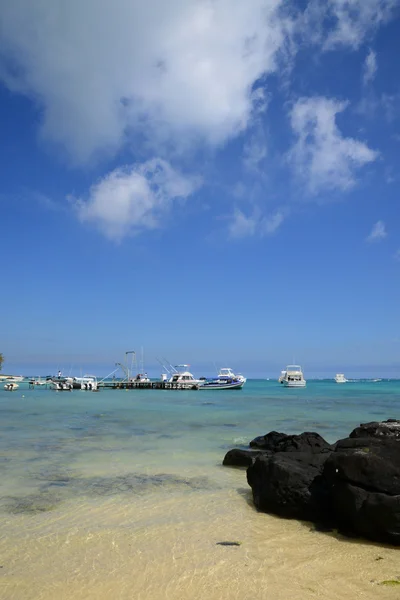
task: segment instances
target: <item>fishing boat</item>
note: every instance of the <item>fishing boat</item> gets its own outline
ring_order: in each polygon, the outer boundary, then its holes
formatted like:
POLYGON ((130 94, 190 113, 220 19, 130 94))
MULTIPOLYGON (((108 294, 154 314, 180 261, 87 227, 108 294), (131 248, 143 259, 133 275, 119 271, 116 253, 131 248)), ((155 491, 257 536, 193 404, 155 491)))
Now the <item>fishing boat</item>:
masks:
POLYGON ((199 388, 204 385, 205 381, 204 379, 195 379, 191 372, 187 371, 190 365, 177 365, 174 367, 172 367, 174 371, 169 379, 169 383, 173 384, 182 389, 195 389, 199 388))
POLYGON ((72 377, 72 383, 73 389, 86 390, 90 390, 97 389, 97 377, 94 375, 85 374, 85 375, 78 377, 72 377))
POLYGON ((56 377, 58 378, 53 378, 48 380, 49 386, 50 384, 50 389, 52 389, 58 391, 72 391, 73 387, 73 378, 67 377, 56 377))
POLYGON ((222 381, 227 379, 236 380, 242 382, 243 386, 245 384, 247 380, 241 373, 235 374, 231 368, 221 368, 219 371, 218 375, 218 379, 222 381))
POLYGON ((15 382, 9 382, 4 385, 4 389, 8 391, 14 391, 18 389, 19 387, 19 385, 15 382))
POLYGON ((335 377, 335 382, 338 383, 345 383, 349 381, 345 378, 345 377, 343 373, 337 373, 335 377))
POLYGON ((220 368, 218 375, 215 379, 206 380, 208 379, 203 380, 203 384, 198 388, 201 390, 214 390, 241 389, 246 382, 246 378, 240 374, 236 375, 231 368, 220 368))
POLYGON ((288 365, 285 370, 283 378, 281 383, 283 383, 284 387, 297 388, 302 388, 306 386, 306 381, 304 378, 302 370, 299 365, 288 365))
POLYGON ((42 386, 48 385, 46 381, 41 379, 41 377, 37 378, 33 378, 29 380, 29 387, 42 386))

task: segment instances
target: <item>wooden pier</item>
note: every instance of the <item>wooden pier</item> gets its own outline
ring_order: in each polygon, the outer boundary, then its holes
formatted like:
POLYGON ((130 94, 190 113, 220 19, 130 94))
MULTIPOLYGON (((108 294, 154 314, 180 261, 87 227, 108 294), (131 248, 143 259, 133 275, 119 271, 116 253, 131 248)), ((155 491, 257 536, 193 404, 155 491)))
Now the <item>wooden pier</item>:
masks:
POLYGON ((127 390, 136 389, 179 390, 198 390, 200 385, 194 384, 190 384, 174 383, 166 381, 152 381, 148 382, 126 381, 102 381, 98 383, 98 388, 105 389, 123 389, 127 390))

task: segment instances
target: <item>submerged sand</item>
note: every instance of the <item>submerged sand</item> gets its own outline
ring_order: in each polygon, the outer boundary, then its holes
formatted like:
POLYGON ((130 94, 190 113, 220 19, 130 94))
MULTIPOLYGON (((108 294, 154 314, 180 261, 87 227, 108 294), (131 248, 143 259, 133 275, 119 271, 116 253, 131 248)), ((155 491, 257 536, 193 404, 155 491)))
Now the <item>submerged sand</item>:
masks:
POLYGON ((121 494, 96 498, 89 496, 66 500, 51 510, 42 509, 28 513, 23 510, 5 512, 0 529, 0 599, 5 600, 95 600, 178 600, 187 599, 228 600, 254 598, 279 600, 320 598, 325 600, 362 598, 370 600, 399 598, 400 586, 382 584, 400 577, 399 555, 397 549, 346 539, 339 536, 314 531, 311 525, 257 513, 252 505, 250 489, 246 487, 244 471, 227 470, 220 474, 225 484, 215 490, 198 487, 166 484, 145 494, 121 494), (238 546, 219 546, 220 541, 241 542, 238 546))

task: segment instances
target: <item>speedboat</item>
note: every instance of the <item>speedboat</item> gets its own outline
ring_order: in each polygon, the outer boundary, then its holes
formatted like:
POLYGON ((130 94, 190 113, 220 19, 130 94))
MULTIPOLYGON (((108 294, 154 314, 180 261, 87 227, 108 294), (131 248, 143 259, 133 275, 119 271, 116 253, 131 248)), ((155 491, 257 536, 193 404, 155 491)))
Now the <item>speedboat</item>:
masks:
POLYGON ((150 379, 147 375, 147 373, 138 373, 134 378, 130 378, 130 381, 134 383, 150 383, 151 380, 150 379))
POLYGON ((217 377, 218 378, 207 380, 203 380, 203 384, 198 388, 201 390, 207 390, 218 389, 222 390, 231 389, 241 389, 246 382, 246 378, 240 374, 236 375, 231 368, 221 368, 217 377))
POLYGON ((242 382, 243 386, 246 382, 248 380, 241 374, 235 374, 231 368, 221 368, 218 375, 218 379, 222 381, 228 379, 236 380, 242 382))
POLYGON ((87 375, 87 374, 82 377, 73 377, 72 382, 74 389, 87 390, 94 391, 92 390, 97 390, 97 377, 93 375, 87 375))
POLYGON ((348 381, 342 373, 337 373, 335 377, 335 382, 338 383, 344 383, 348 382, 348 381))
POLYGON ((19 387, 19 385, 17 383, 13 382, 9 382, 4 385, 4 389, 8 391, 14 391, 18 389, 19 387))
POLYGON ((306 386, 306 381, 304 378, 302 370, 299 365, 288 365, 284 374, 282 381, 284 387, 297 388, 302 388, 306 386))
POLYGON ((59 377, 48 380, 49 385, 50 383, 50 388, 57 391, 72 391, 73 387, 73 378, 68 377, 64 378, 62 377, 59 377))

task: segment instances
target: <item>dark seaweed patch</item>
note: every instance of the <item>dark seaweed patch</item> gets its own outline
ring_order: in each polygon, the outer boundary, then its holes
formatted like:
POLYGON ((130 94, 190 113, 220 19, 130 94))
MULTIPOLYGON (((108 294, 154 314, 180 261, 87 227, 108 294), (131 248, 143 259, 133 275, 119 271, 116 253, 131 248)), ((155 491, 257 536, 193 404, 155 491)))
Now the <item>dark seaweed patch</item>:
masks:
POLYGON ((7 512, 17 515, 18 514, 27 514, 32 515, 50 511, 55 509, 60 502, 60 499, 56 496, 45 492, 23 496, 14 496, 6 498, 5 508, 7 512))

